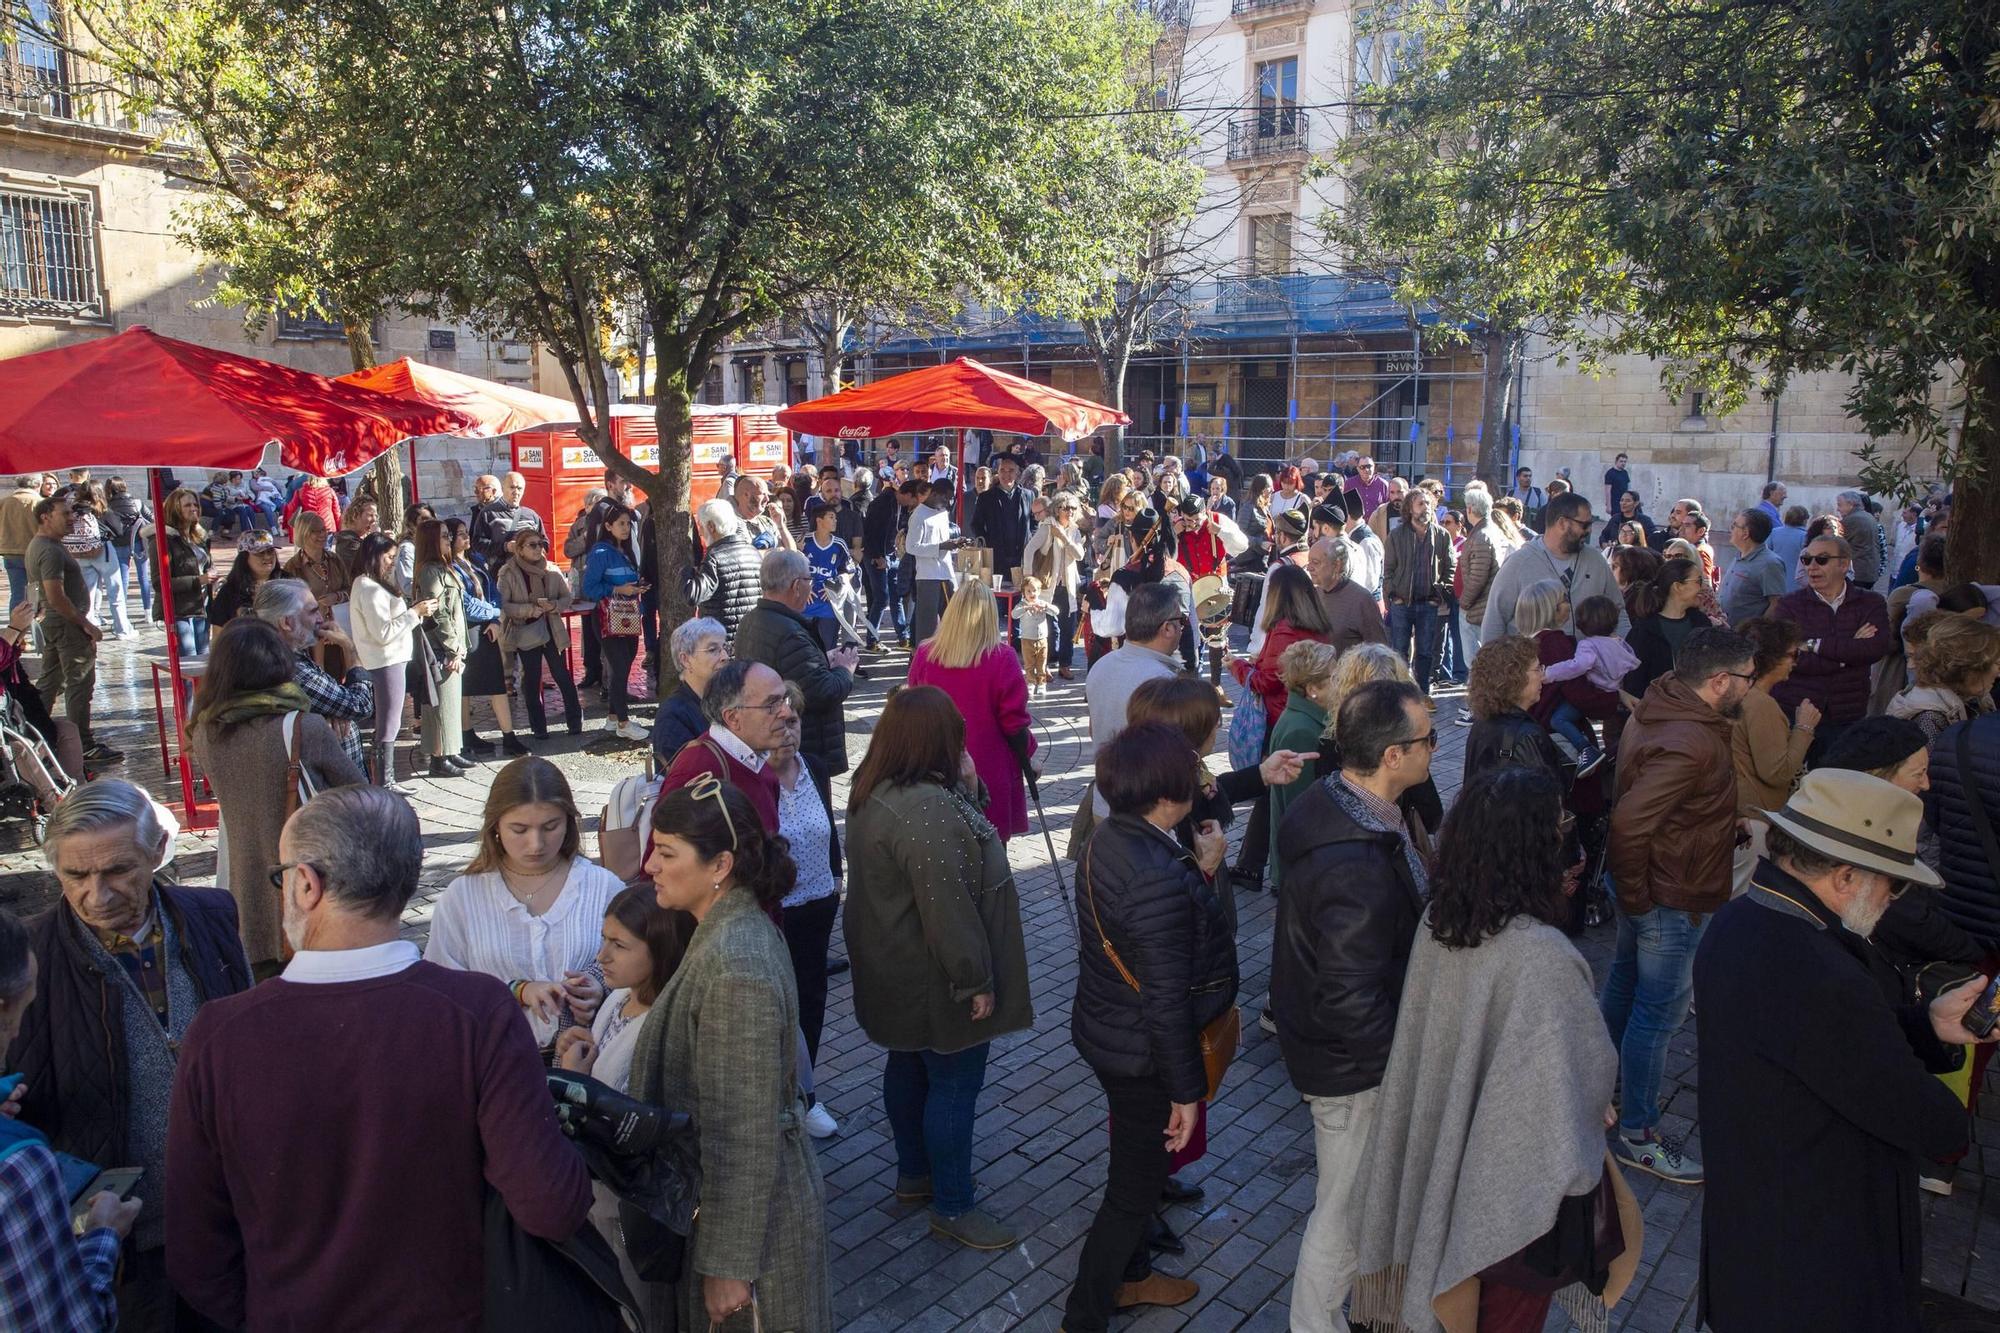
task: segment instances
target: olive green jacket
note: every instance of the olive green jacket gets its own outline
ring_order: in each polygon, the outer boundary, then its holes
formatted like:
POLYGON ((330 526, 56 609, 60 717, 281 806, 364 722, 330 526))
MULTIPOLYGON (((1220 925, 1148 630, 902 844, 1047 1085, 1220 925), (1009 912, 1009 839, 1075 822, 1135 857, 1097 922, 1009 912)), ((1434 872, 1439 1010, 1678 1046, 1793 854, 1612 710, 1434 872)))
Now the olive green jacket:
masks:
POLYGON ((872 1041, 891 1050, 954 1053, 1033 1025, 1020 906, 1004 843, 971 800, 934 782, 881 787, 849 814, 847 823, 848 889, 844 918, 857 1018, 872 1041), (971 1018, 971 999, 990 992, 994 997, 993 1013, 978 1022, 971 1018))

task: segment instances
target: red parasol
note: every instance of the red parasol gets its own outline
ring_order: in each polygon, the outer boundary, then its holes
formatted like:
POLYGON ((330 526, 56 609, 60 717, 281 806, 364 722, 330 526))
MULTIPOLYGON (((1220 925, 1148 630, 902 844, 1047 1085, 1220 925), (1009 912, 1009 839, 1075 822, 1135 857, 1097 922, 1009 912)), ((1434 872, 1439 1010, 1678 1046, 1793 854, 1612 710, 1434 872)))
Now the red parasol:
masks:
POLYGON ((1122 411, 991 368, 971 358, 961 357, 943 365, 906 372, 862 387, 808 401, 777 412, 777 422, 793 431, 840 438, 867 438, 953 428, 979 428, 1037 436, 1053 428, 1065 441, 1075 441, 1102 427, 1131 424, 1122 411))
POLYGON ((0 473, 19 473, 73 466, 176 467, 247 470, 260 466, 267 445, 276 441, 283 466, 324 476, 349 474, 409 436, 476 432, 480 423, 458 411, 408 401, 287 366, 168 338, 137 325, 119 334, 0 361, 0 473))
POLYGON ((405 400, 451 409, 477 420, 483 435, 502 436, 544 425, 578 422, 580 416, 572 401, 406 359, 400 359, 338 377, 336 383, 358 385, 405 400))

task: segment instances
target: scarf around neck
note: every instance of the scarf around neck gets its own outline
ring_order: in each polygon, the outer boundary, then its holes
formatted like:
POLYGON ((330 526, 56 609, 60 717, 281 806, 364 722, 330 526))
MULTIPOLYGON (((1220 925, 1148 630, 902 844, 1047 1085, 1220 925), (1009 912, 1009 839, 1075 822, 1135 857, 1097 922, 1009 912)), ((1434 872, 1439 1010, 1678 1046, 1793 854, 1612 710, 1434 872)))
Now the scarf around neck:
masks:
POLYGON ((230 726, 256 717, 281 715, 285 713, 310 711, 310 701, 300 686, 292 681, 271 689, 238 693, 207 708, 194 719, 197 726, 216 724, 230 726))

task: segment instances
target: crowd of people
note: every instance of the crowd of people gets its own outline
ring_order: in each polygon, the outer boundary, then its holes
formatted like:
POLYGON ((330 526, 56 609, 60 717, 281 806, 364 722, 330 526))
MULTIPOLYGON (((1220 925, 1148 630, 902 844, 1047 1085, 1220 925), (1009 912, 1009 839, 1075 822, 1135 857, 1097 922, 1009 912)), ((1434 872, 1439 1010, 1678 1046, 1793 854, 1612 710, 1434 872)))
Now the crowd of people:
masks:
MULTIPOLYGON (((515 477, 482 479, 469 521, 418 508, 398 537, 315 483, 286 498, 294 550, 282 559, 256 489, 172 493, 163 513, 182 647, 204 656, 188 736, 225 819, 215 889, 171 882, 171 832, 141 788, 99 777, 54 804, 43 848, 61 900, 31 924, 0 915, 0 1020, 15 1078, 0 1109, 0 1299, 20 1328, 219 1327, 831 1329, 827 1187, 813 1143, 841 1132, 816 1078, 834 973, 851 969, 854 1018, 877 1052, 895 1170, 880 1186, 952 1244, 999 1252, 1022 1238, 978 1172, 974 1124, 994 1043, 1037 1023, 1020 896, 1007 850, 1040 799, 1039 700, 1080 676, 1095 761, 1068 835, 1077 951, 1069 1036, 1104 1093, 1107 1169, 1064 1301, 1063 1328, 1102 1330, 1119 1311, 1194 1300, 1167 1207, 1188 1202, 1249 1007, 1311 1117, 1317 1179, 1291 1291, 1293 1329, 1539 1330, 1555 1305, 1599 1329, 1638 1272, 1644 1227, 1625 1172, 1706 1190, 1699 1316, 1718 1333, 1796 1326, 1916 1332, 1919 1185, 1948 1192, 1995 1039, 1985 987, 2000 959, 1998 589, 1944 580, 1945 498, 1884 523, 1858 491, 1815 519, 1775 483, 1727 523, 1734 559, 1717 562, 1698 499, 1648 517, 1622 454, 1606 471, 1604 502, 1521 468, 1507 492, 1392 476, 1358 453, 1251 473, 1223 448, 1108 470, 1096 446, 1059 462, 989 439, 728 478, 694 516, 699 555, 681 575, 694 617, 661 627, 646 514, 612 475, 575 519, 557 563, 515 477), (560 767, 520 742, 512 696, 545 735, 544 667, 582 730, 561 615, 579 595, 596 605, 585 641, 618 739, 648 742, 658 763, 614 787, 587 855, 586 820, 560 767), (436 900, 423 949, 405 937, 424 841, 390 763, 411 698, 426 775, 448 781, 479 762, 466 704, 485 699, 501 732, 472 859, 436 900), (911 654, 848 773, 855 681, 892 640, 911 654), (1245 991, 1244 904, 1272 891, 1269 988, 1245 991), (1700 1107, 1669 1096, 1668 1054, 1695 1006, 1700 1107), (649 729, 634 716, 633 669, 662 650, 671 684, 649 729), (1439 793, 1440 727, 1468 727, 1450 809, 1439 793), (208 522, 242 529, 227 579, 208 565, 208 522), (1609 923, 1611 962, 1596 980, 1575 939, 1609 923)), ((62 557, 76 505, 24 479, 50 703, 100 611, 62 557)))

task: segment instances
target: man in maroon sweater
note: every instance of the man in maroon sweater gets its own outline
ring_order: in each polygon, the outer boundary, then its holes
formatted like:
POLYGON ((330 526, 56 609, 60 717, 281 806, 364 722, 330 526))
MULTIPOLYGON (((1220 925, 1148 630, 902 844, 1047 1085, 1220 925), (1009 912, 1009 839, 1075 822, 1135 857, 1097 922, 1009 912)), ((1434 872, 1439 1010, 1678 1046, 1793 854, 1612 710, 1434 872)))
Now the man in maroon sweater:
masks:
POLYGON ((280 978, 201 1009, 180 1052, 166 1154, 167 1269, 176 1291, 202 1314, 227 1327, 392 1331, 477 1330, 483 1321, 483 1190, 494 1188, 521 1229, 549 1239, 568 1238, 584 1225, 593 1196, 583 1160, 560 1132, 536 1047, 521 1012, 500 980, 423 963, 414 944, 399 938, 400 917, 417 885, 422 853, 417 822, 409 804, 380 788, 350 785, 318 795, 286 824, 280 845, 285 934, 298 951, 280 978))
POLYGON ((662 791, 676 790, 707 773, 736 786, 751 800, 767 833, 779 833, 777 779, 765 763, 765 753, 781 744, 795 716, 789 703, 784 680, 774 668, 757 661, 737 658, 714 671, 702 698, 703 714, 711 721, 708 730, 687 743, 672 757, 663 776, 662 791))

